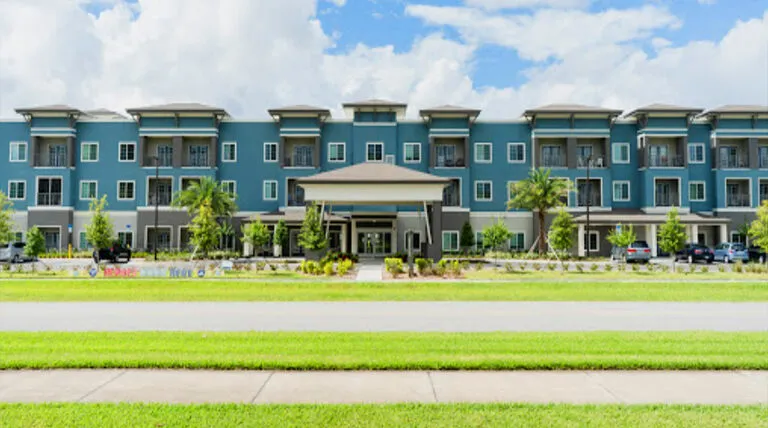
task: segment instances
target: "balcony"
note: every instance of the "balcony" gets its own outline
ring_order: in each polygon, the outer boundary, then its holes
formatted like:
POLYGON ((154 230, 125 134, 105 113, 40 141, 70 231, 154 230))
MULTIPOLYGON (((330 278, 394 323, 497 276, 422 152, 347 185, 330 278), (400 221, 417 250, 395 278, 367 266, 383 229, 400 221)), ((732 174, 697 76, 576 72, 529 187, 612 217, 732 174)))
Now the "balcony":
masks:
POLYGON ((749 149, 749 139, 743 138, 745 139, 723 139, 718 142, 719 146, 717 149, 717 165, 719 168, 734 169, 746 169, 750 168, 749 149))
POLYGON ((150 193, 148 197, 148 206, 170 206, 172 201, 172 197, 171 193, 163 192, 161 193, 150 193))
POLYGON ((720 168, 727 168, 731 169, 738 168, 749 168, 749 163, 747 157, 739 155, 733 156, 720 157, 720 168))
POLYGON ((158 167, 167 168, 172 167, 173 163, 172 157, 172 153, 166 153, 156 157, 154 156, 149 156, 145 157, 144 165, 151 167, 156 167, 155 162, 158 161, 158 167))
POLYGON ((679 182, 676 180, 656 180, 654 190, 654 207, 680 207, 680 195, 679 182))
POLYGON ((649 157, 649 167, 684 167, 684 160, 683 156, 675 155, 660 155, 652 153, 649 157))
POLYGON ((447 168, 463 168, 468 165, 469 147, 464 138, 435 138, 432 149, 432 167, 447 168))
POLYGON ((750 207, 751 205, 750 195, 747 193, 735 192, 737 193, 727 192, 726 195, 726 207, 750 207))
POLYGON ((606 168, 605 156, 591 156, 591 160, 589 156, 579 156, 577 159, 577 168, 585 168, 588 166, 591 168, 606 168))
POLYGON ((39 154, 35 155, 34 162, 34 166, 41 167, 69 167, 68 158, 66 151, 62 153, 55 153, 39 154))
POLYGON ((284 139, 282 166, 296 168, 315 168, 319 166, 319 152, 320 148, 318 138, 310 137, 291 137, 284 139))
POLYGON ((295 167, 310 168, 314 167, 313 152, 311 149, 310 151, 302 153, 294 153, 293 156, 289 156, 285 157, 283 166, 287 167, 295 167))
POLYGON ((458 180, 452 180, 450 184, 443 189, 443 196, 442 203, 443 207, 461 207, 460 188, 458 180))
POLYGON ((212 150, 210 138, 201 138, 185 137, 182 141, 183 156, 181 166, 183 167, 206 168, 216 166, 211 163, 211 154, 212 150))
POLYGON ((657 194, 655 197, 655 207, 678 207, 680 206, 678 194, 657 194))
POLYGON ((562 155, 544 155, 541 159, 541 166, 546 168, 550 168, 554 167, 558 168, 566 166, 566 156, 562 155))
POLYGON ((577 180, 576 184, 577 192, 576 199, 577 203, 577 207, 602 207, 601 188, 601 184, 599 180, 591 180, 588 182, 585 180, 577 180))
POLYGON ((62 193, 38 193, 37 198, 37 206, 62 206, 62 193))
POLYGON ((304 189, 297 184, 295 180, 288 180, 288 198, 287 205, 290 207, 302 207, 306 205, 304 194, 304 189))

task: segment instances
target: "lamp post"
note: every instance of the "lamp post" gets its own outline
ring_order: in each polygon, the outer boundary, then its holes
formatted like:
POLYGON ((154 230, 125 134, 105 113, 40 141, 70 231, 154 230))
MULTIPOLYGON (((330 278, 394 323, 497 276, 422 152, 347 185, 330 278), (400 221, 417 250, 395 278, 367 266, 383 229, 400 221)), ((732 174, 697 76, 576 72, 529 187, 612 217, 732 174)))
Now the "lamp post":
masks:
POLYGON ((590 166, 591 168, 592 155, 590 154, 586 160, 586 200, 586 227, 585 231, 586 235, 585 239, 586 245, 586 257, 589 258, 590 256, 591 244, 590 239, 590 217, 591 195, 590 166))
POLYGON ((155 166, 154 199, 155 204, 154 217, 153 242, 154 261, 157 262, 158 258, 158 232, 159 210, 158 186, 159 180, 159 156, 152 156, 155 166))

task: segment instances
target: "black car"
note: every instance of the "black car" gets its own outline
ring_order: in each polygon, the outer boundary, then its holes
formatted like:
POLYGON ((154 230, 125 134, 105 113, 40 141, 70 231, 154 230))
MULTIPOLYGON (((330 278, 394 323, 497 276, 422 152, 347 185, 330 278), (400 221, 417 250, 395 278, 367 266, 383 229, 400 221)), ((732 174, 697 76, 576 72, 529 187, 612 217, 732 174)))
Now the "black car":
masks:
POLYGON ((131 257, 131 249, 118 242, 114 242, 109 248, 100 249, 93 252, 93 257, 95 262, 98 263, 101 261, 108 261, 114 263, 118 262, 118 260, 122 258, 126 263, 130 261, 131 257))
POLYGON ((749 260, 754 262, 761 263, 761 264, 766 262, 766 252, 759 247, 751 246, 748 251, 749 260))
POLYGON ((689 243, 680 251, 676 253, 676 260, 686 260, 690 263, 694 263, 699 261, 703 261, 709 264, 714 261, 714 251, 706 246, 701 244, 697 244, 689 243))

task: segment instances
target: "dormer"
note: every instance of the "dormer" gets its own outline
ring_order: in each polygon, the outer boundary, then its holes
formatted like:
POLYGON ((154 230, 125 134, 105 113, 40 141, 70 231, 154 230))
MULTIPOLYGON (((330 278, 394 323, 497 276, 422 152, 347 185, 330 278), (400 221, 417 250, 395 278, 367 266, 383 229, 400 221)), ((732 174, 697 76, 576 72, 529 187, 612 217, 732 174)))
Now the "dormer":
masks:
POLYGON ((711 143, 713 150, 713 167, 723 169, 768 169, 768 106, 754 105, 725 105, 702 113, 700 117, 707 120, 712 127, 711 138, 711 143))
POLYGON ((292 136, 319 136, 321 128, 324 124, 331 116, 330 110, 325 108, 307 105, 293 105, 268 110, 269 115, 275 120, 279 127, 281 137, 292 136))
POLYGON ((407 104, 379 99, 372 99, 362 101, 347 103, 342 105, 346 115, 353 118, 354 123, 394 123, 400 120, 404 119, 407 107, 407 104))
POLYGON ((461 129, 468 130, 480 114, 482 110, 452 105, 444 105, 420 110, 419 115, 425 122, 430 129, 461 129))

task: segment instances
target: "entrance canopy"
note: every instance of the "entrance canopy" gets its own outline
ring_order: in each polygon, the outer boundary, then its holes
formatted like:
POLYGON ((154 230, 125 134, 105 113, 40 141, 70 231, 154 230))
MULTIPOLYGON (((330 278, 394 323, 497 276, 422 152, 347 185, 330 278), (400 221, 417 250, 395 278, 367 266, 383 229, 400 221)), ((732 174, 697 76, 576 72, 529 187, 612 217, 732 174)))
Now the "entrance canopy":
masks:
POLYGON ((443 197, 443 189, 451 180, 387 163, 372 163, 368 162, 354 165, 296 180, 304 190, 305 201, 320 201, 337 205, 386 205, 390 204, 411 205, 436 202, 441 202, 443 197))

